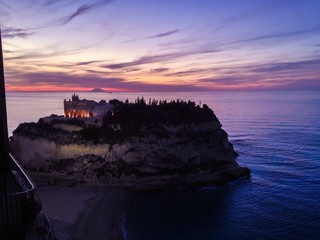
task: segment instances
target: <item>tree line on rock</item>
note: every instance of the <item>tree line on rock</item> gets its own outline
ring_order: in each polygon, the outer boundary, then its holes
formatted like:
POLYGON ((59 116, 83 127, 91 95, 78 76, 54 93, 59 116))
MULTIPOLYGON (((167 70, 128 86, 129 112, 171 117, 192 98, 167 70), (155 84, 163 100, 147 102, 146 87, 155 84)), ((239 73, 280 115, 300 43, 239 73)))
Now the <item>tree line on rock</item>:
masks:
POLYGON ((113 111, 106 114, 103 119, 103 123, 101 127, 91 126, 86 128, 82 131, 82 135, 85 139, 97 142, 101 139, 105 142, 113 143, 117 142, 121 142, 126 138, 132 136, 142 137, 146 134, 151 131, 159 137, 167 137, 168 133, 162 126, 165 125, 172 125, 174 126, 192 124, 199 124, 204 122, 219 121, 213 112, 205 103, 202 107, 191 101, 175 100, 169 101, 163 100, 149 99, 147 103, 143 97, 135 99, 135 102, 129 102, 129 100, 121 101, 114 99, 108 102, 114 106, 113 111))
POLYGON ((163 100, 149 99, 147 104, 145 100, 142 96, 142 98, 137 98, 134 103, 131 103, 127 100, 123 102, 118 100, 110 100, 109 103, 114 105, 114 110, 112 115, 108 114, 105 118, 105 121, 117 123, 122 124, 129 124, 134 123, 139 125, 143 124, 154 123, 169 124, 173 125, 186 124, 195 124, 205 122, 213 121, 217 120, 217 119, 213 111, 204 103, 203 107, 197 105, 192 101, 184 101, 179 99, 170 101, 163 100))

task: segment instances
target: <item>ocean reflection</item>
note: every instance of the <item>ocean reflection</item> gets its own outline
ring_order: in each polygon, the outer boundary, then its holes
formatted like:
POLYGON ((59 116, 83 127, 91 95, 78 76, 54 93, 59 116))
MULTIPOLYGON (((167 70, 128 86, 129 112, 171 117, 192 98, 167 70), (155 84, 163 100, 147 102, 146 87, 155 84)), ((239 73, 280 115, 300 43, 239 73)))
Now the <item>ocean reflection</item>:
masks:
POLYGON ((230 212, 234 212, 238 204, 241 204, 241 197, 234 198, 234 194, 239 191, 243 184, 249 183, 238 183, 237 185, 225 187, 221 187, 193 192, 172 193, 149 195, 128 193, 123 206, 123 213, 125 217, 125 228, 127 232, 127 239, 131 240, 152 239, 191 239, 191 235, 195 239, 213 239, 213 237, 217 239, 224 236, 225 232, 230 230, 228 226, 232 217, 230 212))

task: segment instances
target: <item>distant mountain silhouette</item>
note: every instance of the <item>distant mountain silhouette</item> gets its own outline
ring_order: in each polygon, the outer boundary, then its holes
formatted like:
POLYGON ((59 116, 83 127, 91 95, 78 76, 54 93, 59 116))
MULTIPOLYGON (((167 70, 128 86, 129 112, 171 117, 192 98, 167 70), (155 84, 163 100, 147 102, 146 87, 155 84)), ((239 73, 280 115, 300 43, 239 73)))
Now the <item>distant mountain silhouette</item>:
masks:
POLYGON ((105 92, 103 89, 99 88, 95 88, 90 91, 91 92, 105 92))

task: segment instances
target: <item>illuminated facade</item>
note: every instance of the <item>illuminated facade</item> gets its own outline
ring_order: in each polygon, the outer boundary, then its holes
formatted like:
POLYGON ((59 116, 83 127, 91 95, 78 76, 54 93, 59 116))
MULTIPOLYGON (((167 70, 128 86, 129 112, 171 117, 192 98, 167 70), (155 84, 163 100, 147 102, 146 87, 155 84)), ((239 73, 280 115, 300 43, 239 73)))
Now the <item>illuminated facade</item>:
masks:
POLYGON ((79 99, 79 96, 74 94, 71 100, 64 100, 64 116, 72 118, 77 117, 95 117, 102 116, 106 113, 112 110, 112 105, 103 100, 101 100, 98 104, 96 101, 83 99, 83 100, 79 99))

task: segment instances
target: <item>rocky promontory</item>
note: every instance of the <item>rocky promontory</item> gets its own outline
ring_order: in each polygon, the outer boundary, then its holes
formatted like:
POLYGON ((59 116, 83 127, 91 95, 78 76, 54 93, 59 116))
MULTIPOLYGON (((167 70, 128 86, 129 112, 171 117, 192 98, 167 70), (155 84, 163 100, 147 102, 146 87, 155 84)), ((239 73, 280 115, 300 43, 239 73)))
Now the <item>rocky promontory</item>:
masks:
POLYGON ((250 175, 250 170, 245 167, 240 167, 235 160, 237 154, 228 139, 227 133, 222 129, 219 121, 212 110, 205 103, 202 107, 190 101, 186 102, 179 100, 169 102, 150 99, 148 103, 142 98, 135 102, 112 100, 108 102, 114 106, 112 111, 100 118, 69 118, 54 116, 40 119, 37 123, 21 123, 13 133, 11 147, 14 155, 39 184, 55 184, 61 182, 98 184, 122 187, 130 190, 143 191, 174 190, 196 188, 204 186, 218 185, 250 175))

